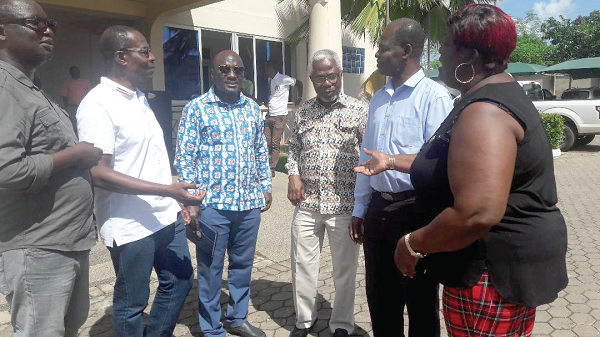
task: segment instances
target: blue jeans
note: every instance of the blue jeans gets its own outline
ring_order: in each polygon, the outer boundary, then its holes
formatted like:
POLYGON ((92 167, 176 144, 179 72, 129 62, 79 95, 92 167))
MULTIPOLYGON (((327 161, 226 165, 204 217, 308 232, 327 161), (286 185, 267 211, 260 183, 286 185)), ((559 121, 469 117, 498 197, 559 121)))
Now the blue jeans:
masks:
POLYGON ((115 285, 113 301, 113 326, 114 336, 134 337, 141 336, 171 336, 188 293, 193 285, 193 270, 185 232, 185 227, 179 215, 176 222, 145 238, 119 246, 114 246, 109 249, 117 277, 115 285), (154 267, 157 273, 159 284, 148 320, 148 325, 144 331, 142 317, 143 311, 147 305, 150 291, 149 287, 151 272, 154 267))
POLYGON ((11 321, 15 337, 44 336, 62 336, 73 337, 77 336, 78 329, 85 323, 89 309, 89 250, 68 252, 33 248, 9 250, 0 254, 0 291, 5 295, 11 311, 11 321))
POLYGON ((260 213, 259 209, 244 211, 230 211, 216 210, 208 207, 201 212, 201 219, 218 233, 215 250, 213 256, 196 247, 198 265, 197 269, 198 273, 199 316, 200 328, 205 336, 216 336, 223 337, 227 334, 220 321, 221 311, 219 300, 221 293, 222 275, 226 250, 229 255, 228 281, 230 296, 227 311, 225 315, 226 322, 229 326, 234 327, 242 325, 247 318, 250 290, 251 274, 257 237, 260 221, 260 213))

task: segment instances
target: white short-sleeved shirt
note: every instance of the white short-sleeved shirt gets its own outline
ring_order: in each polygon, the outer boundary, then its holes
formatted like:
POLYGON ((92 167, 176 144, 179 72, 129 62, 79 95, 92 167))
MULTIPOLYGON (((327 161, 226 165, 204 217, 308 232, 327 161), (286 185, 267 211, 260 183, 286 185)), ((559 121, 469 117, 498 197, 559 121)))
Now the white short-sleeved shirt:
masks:
POLYGON ((269 109, 269 116, 279 116, 288 114, 287 106, 289 94, 290 87, 295 86, 296 82, 296 79, 278 72, 271 80, 270 86, 269 109))
MULTIPOLYGON (((172 184, 172 179, 168 156, 163 137, 163 132, 143 93, 138 90, 132 91, 103 76, 100 84, 90 91, 79 106, 77 114, 78 131, 80 140, 92 143, 106 154, 113 154, 111 168, 120 173, 143 180, 163 184, 172 184)), ((111 192, 96 187, 95 208, 101 236, 106 246, 112 247, 114 241, 118 246, 144 238, 175 222, 179 205, 171 198, 146 195, 129 195, 111 192)))

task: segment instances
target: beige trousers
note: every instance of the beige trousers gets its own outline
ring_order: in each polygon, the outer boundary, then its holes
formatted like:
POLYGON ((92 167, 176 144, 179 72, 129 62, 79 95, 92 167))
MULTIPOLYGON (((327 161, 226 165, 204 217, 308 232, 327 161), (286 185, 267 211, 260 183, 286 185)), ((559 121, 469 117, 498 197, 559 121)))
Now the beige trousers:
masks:
POLYGON ((304 210, 297 207, 294 213, 291 234, 291 260, 293 295, 296 317, 296 327, 301 328, 309 328, 317 318, 317 294, 320 260, 325 231, 327 231, 331 252, 333 268, 333 279, 335 291, 335 298, 329 324, 332 333, 338 328, 346 329, 350 334, 354 329, 354 308, 356 277, 359 249, 359 245, 355 244, 350 238, 348 230, 352 215, 325 215, 315 212, 304 210))

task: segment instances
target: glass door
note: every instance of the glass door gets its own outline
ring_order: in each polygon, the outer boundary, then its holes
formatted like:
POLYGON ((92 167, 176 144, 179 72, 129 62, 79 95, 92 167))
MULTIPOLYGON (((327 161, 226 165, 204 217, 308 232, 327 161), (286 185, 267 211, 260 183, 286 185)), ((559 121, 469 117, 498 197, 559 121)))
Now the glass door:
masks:
POLYGON ((202 29, 201 34, 202 60, 202 94, 208 91, 212 85, 212 81, 210 77, 210 70, 215 57, 220 51, 232 49, 232 33, 221 32, 202 29))
POLYGON ((246 96, 256 98, 256 90, 255 67, 254 44, 254 40, 252 37, 242 36, 237 36, 237 49, 240 56, 244 64, 246 70, 245 75, 245 79, 243 83, 243 91, 246 96))

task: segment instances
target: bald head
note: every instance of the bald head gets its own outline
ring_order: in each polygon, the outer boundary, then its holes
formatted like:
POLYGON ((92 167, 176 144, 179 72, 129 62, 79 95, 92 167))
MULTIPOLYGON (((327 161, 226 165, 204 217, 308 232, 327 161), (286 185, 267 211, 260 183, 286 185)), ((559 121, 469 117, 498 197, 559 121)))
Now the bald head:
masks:
POLYGON ((242 88, 242 83, 244 79, 244 65, 240 56, 232 50, 225 50, 218 53, 214 58, 211 76, 215 90, 216 95, 223 101, 229 103, 235 103, 239 99, 242 88))
POLYGON ((390 30, 393 35, 392 41, 399 46, 403 47, 409 44, 412 46, 413 50, 411 57, 416 58, 420 58, 423 50, 426 36, 422 26, 415 20, 408 18, 401 18, 391 22, 386 28, 386 31, 390 30))
POLYGON ((30 11, 31 7, 37 7, 41 8, 38 3, 32 0, 0 0, 0 20, 12 18, 19 18, 24 17, 25 14, 30 11))
POLYGON ((32 0, 0 0, 0 20, 6 20, 1 26, 3 28, 0 34, 0 59, 11 64, 19 69, 29 77, 33 78, 35 70, 39 66, 50 59, 52 56, 53 46, 54 28, 47 27, 43 32, 39 29, 33 28, 29 25, 25 26, 18 22, 11 20, 36 17, 42 19, 47 19, 47 15, 39 4, 32 0))
POLYGON ((235 52, 231 50, 225 50, 220 52, 214 57, 213 64, 213 68, 216 69, 221 65, 222 65, 226 64, 228 60, 231 61, 235 61, 238 65, 236 66, 240 66, 243 67, 244 65, 242 60, 240 56, 235 52))

